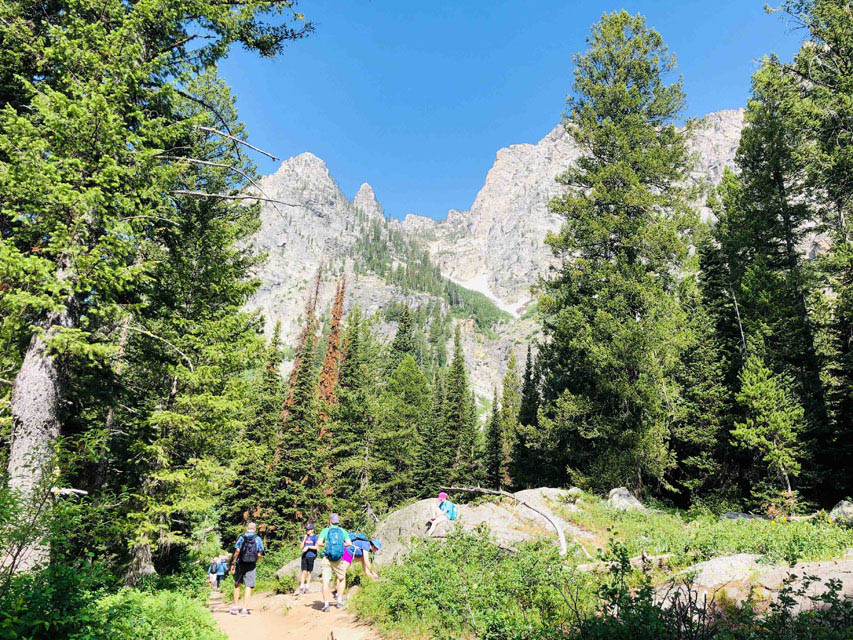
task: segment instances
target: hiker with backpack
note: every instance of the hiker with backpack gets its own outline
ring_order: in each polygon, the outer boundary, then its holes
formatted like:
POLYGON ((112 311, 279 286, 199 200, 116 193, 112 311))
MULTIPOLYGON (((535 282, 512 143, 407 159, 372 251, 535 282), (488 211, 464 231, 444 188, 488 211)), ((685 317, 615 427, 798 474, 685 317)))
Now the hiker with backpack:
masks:
POLYGON ((365 575, 374 579, 378 578, 378 574, 372 569, 372 565, 370 557, 371 553, 376 553, 381 550, 381 541, 376 538, 370 539, 365 534, 359 533, 354 533, 350 535, 354 546, 348 548, 350 554, 353 559, 349 562, 361 561, 365 575))
POLYGON ((221 586, 221 583, 225 576, 228 571, 228 567, 226 561, 226 555, 218 558, 217 562, 216 583, 216 587, 218 590, 221 586))
POLYGON ((231 571, 235 580, 233 605, 230 610, 230 614, 246 616, 250 614, 249 605, 252 590, 256 581, 256 565, 259 559, 263 556, 264 548, 262 541, 256 534, 256 526, 255 522, 249 522, 245 533, 238 538, 232 560, 231 571), (245 588, 245 594, 243 608, 239 610, 240 590, 241 583, 245 588))
POLYGON ((432 511, 432 516, 428 522, 430 527, 426 536, 431 537, 438 526, 443 522, 449 522, 455 520, 458 516, 457 506, 449 500, 448 494, 444 492, 440 492, 438 496, 438 504, 433 506, 432 511))
POLYGON ((318 537, 314 532, 314 524, 309 522, 306 526, 306 533, 303 537, 301 542, 300 549, 302 554, 301 559, 301 576, 300 583, 294 595, 307 594, 310 581, 318 551, 318 537))
POLYGON ((322 611, 326 612, 330 611, 331 587, 332 575, 336 578, 337 599, 336 604, 337 608, 343 608, 346 583, 346 573, 350 563, 344 557, 348 547, 352 547, 352 542, 347 532, 339 526, 340 522, 338 514, 332 513, 329 520, 330 525, 321 531, 317 542, 318 548, 322 548, 321 552, 322 588, 324 603, 322 611))
POLYGON ((219 558, 213 557, 207 571, 210 589, 213 590, 216 584, 216 575, 218 560, 219 558))

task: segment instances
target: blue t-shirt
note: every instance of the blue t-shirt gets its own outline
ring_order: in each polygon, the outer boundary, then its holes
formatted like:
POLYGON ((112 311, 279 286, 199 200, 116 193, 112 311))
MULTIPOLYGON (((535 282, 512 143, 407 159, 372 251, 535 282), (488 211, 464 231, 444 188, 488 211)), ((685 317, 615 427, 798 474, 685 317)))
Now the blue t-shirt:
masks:
POLYGON ((227 566, 225 562, 223 561, 219 561, 221 562, 217 563, 217 567, 216 574, 220 576, 224 576, 227 571, 227 566))
MULTIPOLYGON (((235 548, 239 550, 241 549, 245 539, 247 538, 256 537, 257 539, 257 551, 260 553, 265 550, 262 541, 260 537, 252 533, 247 532, 240 536, 235 544, 235 548)), ((238 562, 239 560, 239 554, 238 556, 238 562)))
MULTIPOLYGON (((307 540, 308 545, 312 546, 317 544, 318 535, 314 534, 315 535, 306 535, 303 539, 303 544, 307 540)), ((309 559, 317 557, 317 551, 314 549, 310 549, 303 551, 302 556, 309 559)))

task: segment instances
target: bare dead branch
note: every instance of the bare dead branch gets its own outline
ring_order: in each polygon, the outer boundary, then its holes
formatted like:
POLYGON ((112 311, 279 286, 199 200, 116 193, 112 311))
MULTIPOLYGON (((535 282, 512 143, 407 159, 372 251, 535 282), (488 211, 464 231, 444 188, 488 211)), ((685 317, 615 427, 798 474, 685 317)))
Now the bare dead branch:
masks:
POLYGON ((128 326, 127 329, 158 340, 166 344, 179 353, 187 364, 190 370, 194 372, 194 367, 189 357, 176 346, 167 340, 146 330, 138 328, 132 326, 128 326))
POLYGON ((512 499, 545 518, 557 532, 561 556, 567 555, 567 547, 565 537, 561 526, 553 516, 531 505, 525 501, 506 491, 500 490, 485 489, 480 487, 442 487, 443 490, 460 492, 502 496, 512 499))
POLYGON ((220 130, 214 128, 201 125, 195 125, 198 129, 216 134, 230 139, 264 155, 267 156, 276 161, 281 159, 259 148, 252 145, 246 141, 220 130))
POLYGON ((183 195, 231 200, 257 200, 279 204, 294 207, 299 207, 299 204, 289 203, 259 196, 241 195, 212 194, 198 191, 184 190, 174 190, 169 193, 183 195))

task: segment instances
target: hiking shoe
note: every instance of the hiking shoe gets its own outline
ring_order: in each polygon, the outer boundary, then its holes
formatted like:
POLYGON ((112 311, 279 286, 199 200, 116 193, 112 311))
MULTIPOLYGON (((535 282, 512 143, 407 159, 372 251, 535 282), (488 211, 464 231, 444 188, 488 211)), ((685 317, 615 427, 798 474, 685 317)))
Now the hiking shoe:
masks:
POLYGON ((250 615, 249 610, 245 608, 240 611, 240 615, 242 616, 246 616, 250 615))
POLYGON ((329 603, 324 603, 322 610, 324 612, 330 612, 330 607, 329 603))
POLYGON ((236 615, 239 613, 239 609, 236 607, 232 607, 229 611, 231 615, 236 615))
POLYGON ((343 609, 345 605, 344 604, 343 600, 339 599, 338 599, 336 603, 336 608, 341 609, 343 609))

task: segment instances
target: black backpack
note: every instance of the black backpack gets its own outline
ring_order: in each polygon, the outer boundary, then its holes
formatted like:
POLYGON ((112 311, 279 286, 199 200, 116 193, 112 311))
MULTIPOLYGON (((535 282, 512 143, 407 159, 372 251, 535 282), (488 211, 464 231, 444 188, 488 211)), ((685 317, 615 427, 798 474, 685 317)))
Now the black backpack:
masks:
POLYGON ((246 563, 255 563, 258 559, 258 539, 256 535, 252 535, 251 537, 244 536, 243 543, 239 556, 240 561, 246 563))

